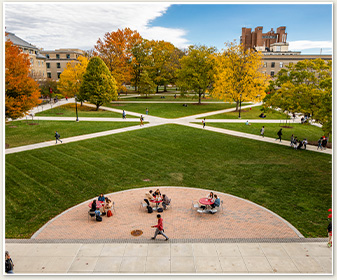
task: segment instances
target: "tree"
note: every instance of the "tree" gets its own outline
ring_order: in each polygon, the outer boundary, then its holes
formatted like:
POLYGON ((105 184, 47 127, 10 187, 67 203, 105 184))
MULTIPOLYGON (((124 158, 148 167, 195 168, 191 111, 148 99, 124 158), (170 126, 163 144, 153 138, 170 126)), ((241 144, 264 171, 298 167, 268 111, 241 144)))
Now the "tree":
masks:
POLYGON ((306 60, 293 64, 287 65, 284 69, 280 70, 274 82, 270 84, 269 88, 273 88, 273 93, 265 102, 265 106, 275 107, 291 113, 302 113, 310 116, 323 125, 323 130, 327 133, 331 133, 332 129, 332 62, 319 59, 313 60, 306 60))
POLYGON ((80 89, 80 95, 85 96, 88 101, 96 105, 96 110, 98 110, 100 106, 107 102, 109 102, 113 100, 117 100, 117 87, 115 79, 112 76, 109 70, 101 58, 97 57, 92 57, 89 61, 88 65, 84 74, 82 83, 80 89))
POLYGON ((40 82, 40 88, 42 97, 43 96, 48 97, 51 99, 54 95, 54 94, 58 94, 58 82, 55 82, 57 81, 50 79, 52 78, 48 78, 45 80, 40 82))
POLYGON ((149 76, 146 70, 145 70, 140 74, 139 89, 140 94, 145 94, 146 96, 149 94, 154 94, 156 91, 156 85, 149 76))
POLYGON ((58 84, 58 88, 64 96, 72 97, 77 94, 77 100, 82 102, 86 100, 86 96, 83 96, 80 92, 80 88, 83 80, 83 76, 86 70, 88 63, 88 59, 82 55, 77 58, 78 62, 72 61, 68 62, 66 67, 60 76, 60 79, 58 84))
POLYGON ((132 60, 132 50, 135 45, 141 43, 142 39, 141 35, 136 31, 132 31, 129 27, 122 30, 118 29, 116 32, 106 33, 102 41, 99 37, 95 49, 99 55, 108 67, 112 75, 116 80, 119 91, 126 91, 125 83, 126 84, 130 83, 131 78, 132 66, 131 64, 132 60))
POLYGON ((227 48, 220 53, 214 56, 215 69, 214 84, 211 95, 226 102, 236 102, 236 110, 238 110, 238 106, 241 101, 261 101, 264 97, 266 95, 265 90, 267 86, 268 77, 259 71, 262 66, 262 61, 261 54, 253 50, 249 49, 245 51, 243 45, 238 45, 234 42, 230 43, 226 43, 227 48))
POLYGON ((10 118, 15 119, 23 116, 31 109, 39 104, 40 90, 37 82, 35 82, 30 76, 29 78, 30 66, 29 55, 22 53, 23 52, 8 39, 5 43, 5 115, 6 119, 10 118))
POLYGON ((201 97, 212 84, 214 75, 212 55, 216 50, 214 47, 198 46, 190 46, 187 55, 180 59, 180 67, 182 68, 177 71, 177 85, 183 90, 190 90, 199 96, 199 105, 201 102, 201 97))

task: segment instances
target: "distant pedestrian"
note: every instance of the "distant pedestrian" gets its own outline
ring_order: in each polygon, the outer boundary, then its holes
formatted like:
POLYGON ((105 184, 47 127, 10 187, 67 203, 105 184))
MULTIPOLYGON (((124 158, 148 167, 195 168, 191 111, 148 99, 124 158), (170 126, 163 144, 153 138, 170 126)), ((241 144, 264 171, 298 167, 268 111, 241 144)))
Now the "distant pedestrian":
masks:
POLYGON ((328 238, 328 242, 327 246, 330 247, 332 246, 332 222, 331 220, 327 228, 328 236, 329 240, 328 238))
POLYGON ((320 147, 321 151, 323 149, 322 145, 323 137, 321 137, 318 141, 318 146, 317 151, 320 147))
POLYGON ((277 132, 278 138, 274 139, 277 140, 279 139, 281 143, 282 132, 282 128, 277 132))
POLYGON ((65 97, 66 101, 68 101, 68 97, 66 95, 65 97))
POLYGON ((176 98, 176 93, 174 96, 175 100, 176 98))
POLYGON ((14 272, 13 273, 14 266, 13 262, 8 251, 5 251, 5 272, 9 274, 13 274, 14 272))
POLYGON ((306 150, 306 146, 308 142, 306 138, 302 141, 305 151, 306 150))
POLYGON ((56 131, 55 131, 56 145, 58 140, 62 143, 62 140, 60 138, 60 134, 56 131))
POLYGON ((264 137, 264 132, 265 130, 263 125, 260 131, 261 136, 264 137))
POLYGON ((163 235, 166 239, 166 242, 169 238, 164 234, 163 221, 163 219, 162 219, 160 214, 158 214, 157 217, 158 221, 157 225, 152 226, 152 228, 156 228, 155 235, 150 239, 156 239, 156 236, 159 234, 163 235))
POLYGON ((140 121, 140 126, 143 126, 144 125, 143 122, 144 119, 142 115, 141 114, 140 121))
POLYGON ((147 116, 149 111, 147 107, 146 109, 146 114, 147 116))
POLYGON ((123 114, 123 119, 126 119, 126 114, 124 110, 123 111, 122 116, 123 114))
POLYGON ((322 145, 322 146, 325 151, 327 144, 327 138, 326 140, 325 136, 323 136, 322 145))
POLYGON ((202 121, 203 125, 203 129, 204 128, 206 124, 205 117, 202 121))
POLYGON ((293 134, 291 135, 290 146, 293 147, 294 145, 294 135, 293 134))

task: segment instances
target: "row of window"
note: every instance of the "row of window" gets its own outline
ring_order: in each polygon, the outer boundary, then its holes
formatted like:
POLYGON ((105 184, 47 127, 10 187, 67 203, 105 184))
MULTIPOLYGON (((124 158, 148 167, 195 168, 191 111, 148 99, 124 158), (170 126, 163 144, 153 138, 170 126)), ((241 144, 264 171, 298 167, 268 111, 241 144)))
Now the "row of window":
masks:
MULTIPOLYGON (((51 73, 49 72, 47 72, 47 78, 51 78, 51 73)), ((60 79, 60 77, 61 73, 59 71, 57 74, 58 79, 60 79)))
MULTIPOLYGON (((275 62, 271 62, 271 68, 275 68, 275 62)), ((279 67, 282 68, 283 68, 283 62, 279 62, 279 67)), ((264 67, 267 67, 267 62, 264 62, 264 67)))
MULTIPOLYGON (((48 61, 46 64, 47 69, 51 68, 50 67, 50 63, 48 61)), ((61 64, 60 63, 56 63, 57 68, 61 69, 59 68, 61 68, 61 64)))
MULTIPOLYGON (((271 77, 274 77, 275 74, 274 71, 271 71, 270 74, 271 77)), ((266 74, 266 71, 261 72, 264 74, 266 74)))
MULTIPOLYGON (((56 54, 56 59, 60 59, 60 54, 56 54)), ((66 58, 69 59, 70 59, 70 54, 66 54, 66 58)), ((49 54, 48 54, 45 55, 49 60, 50 56, 49 54)))
MULTIPOLYGON (((38 61, 38 66, 41 66, 42 65, 43 67, 44 63, 45 62, 38 60, 38 61)), ((32 66, 34 63, 34 62, 33 58, 30 58, 30 62, 32 66)))

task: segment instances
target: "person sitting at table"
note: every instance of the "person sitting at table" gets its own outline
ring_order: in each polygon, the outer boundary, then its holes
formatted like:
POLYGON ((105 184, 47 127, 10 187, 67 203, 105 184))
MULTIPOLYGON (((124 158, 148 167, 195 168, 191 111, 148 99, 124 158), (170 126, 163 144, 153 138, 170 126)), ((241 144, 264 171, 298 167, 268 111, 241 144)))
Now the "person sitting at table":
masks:
POLYGON ((163 195, 163 200, 162 205, 164 210, 166 210, 167 206, 170 205, 171 199, 169 199, 164 193, 163 195))
POLYGON ((161 194, 158 188, 154 193, 153 195, 156 199, 158 196, 161 197, 161 194))
POLYGON ((145 197, 144 201, 146 202, 149 207, 150 205, 150 201, 154 199, 153 192, 154 191, 150 190, 149 191, 145 193, 145 197))
POLYGON ((104 196, 102 192, 98 198, 98 201, 103 202, 105 201, 105 197, 104 196))
POLYGON ((214 203, 212 204, 211 205, 212 208, 219 207, 220 205, 220 200, 216 194, 214 194, 214 203))
POLYGON ((96 204, 96 200, 93 200, 90 211, 94 211, 92 212, 96 211, 97 207, 96 204))
POLYGON ((209 192, 211 193, 206 197, 209 199, 213 199, 214 197, 213 192, 209 192))
POLYGON ((105 215, 107 210, 108 210, 112 208, 112 201, 107 197, 105 197, 105 204, 103 206, 103 213, 101 214, 105 215))

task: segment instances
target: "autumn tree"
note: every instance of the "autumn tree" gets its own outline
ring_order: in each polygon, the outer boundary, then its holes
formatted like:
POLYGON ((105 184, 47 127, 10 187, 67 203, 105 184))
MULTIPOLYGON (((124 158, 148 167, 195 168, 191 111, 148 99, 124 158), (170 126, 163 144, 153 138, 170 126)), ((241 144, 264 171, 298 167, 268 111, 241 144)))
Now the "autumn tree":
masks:
POLYGON ((119 29, 114 32, 106 33, 103 39, 99 39, 95 46, 95 50, 105 63, 110 71, 112 75, 116 80, 119 92, 126 91, 125 83, 126 84, 130 83, 132 70, 132 50, 135 45, 141 43, 142 39, 140 35, 137 31, 133 31, 129 27, 122 30, 119 29))
POLYGON ((16 119, 23 116, 31 109, 39 104, 40 90, 37 82, 36 82, 29 76, 30 68, 30 64, 29 55, 22 53, 23 52, 8 39, 5 43, 5 115, 6 119, 16 119))
POLYGON ((272 91, 271 96, 265 100, 265 106, 275 108, 279 108, 286 112, 293 113, 300 113, 308 115, 323 125, 323 130, 327 133, 331 133, 332 127, 332 62, 319 59, 313 60, 304 60, 294 64, 290 64, 279 71, 276 77, 276 80, 271 83, 269 87, 272 91))
POLYGON ((149 76, 147 71, 145 69, 140 75, 139 87, 138 89, 140 94, 145 94, 146 96, 149 94, 154 94, 156 91, 156 85, 149 76))
POLYGON ((211 94, 214 97, 227 102, 236 102, 236 110, 238 110, 239 103, 242 101, 253 101, 255 102, 260 101, 264 98, 268 80, 268 77, 260 71, 263 63, 262 58, 260 53, 250 49, 245 51, 243 45, 238 45, 234 42, 225 44, 227 48, 214 56, 215 69, 214 84, 211 94))
POLYGON ((40 82, 39 85, 42 97, 43 96, 48 97, 51 99, 54 95, 59 93, 58 90, 58 82, 50 78, 48 78, 43 81, 40 82))
POLYGON ((72 97, 76 95, 77 96, 77 100, 82 102, 87 99, 85 95, 84 97, 80 91, 80 88, 83 80, 83 76, 86 70, 88 63, 88 59, 82 55, 77 58, 77 62, 75 61, 68 62, 66 67, 60 76, 60 79, 58 84, 58 88, 64 96, 72 97))
POLYGON ((191 91, 199 96, 199 105, 201 102, 201 96, 205 94, 206 90, 210 88, 213 82, 214 74, 212 55, 216 50, 214 47, 198 46, 190 46, 188 50, 187 55, 180 59, 180 65, 181 69, 177 70, 177 85, 183 90, 187 90, 191 91))
POLYGON ((96 111, 102 105, 113 100, 117 100, 117 89, 116 82, 109 70, 100 57, 94 57, 90 59, 85 72, 83 76, 83 80, 81 84, 80 91, 81 96, 85 96, 88 101, 96 105, 96 111))

